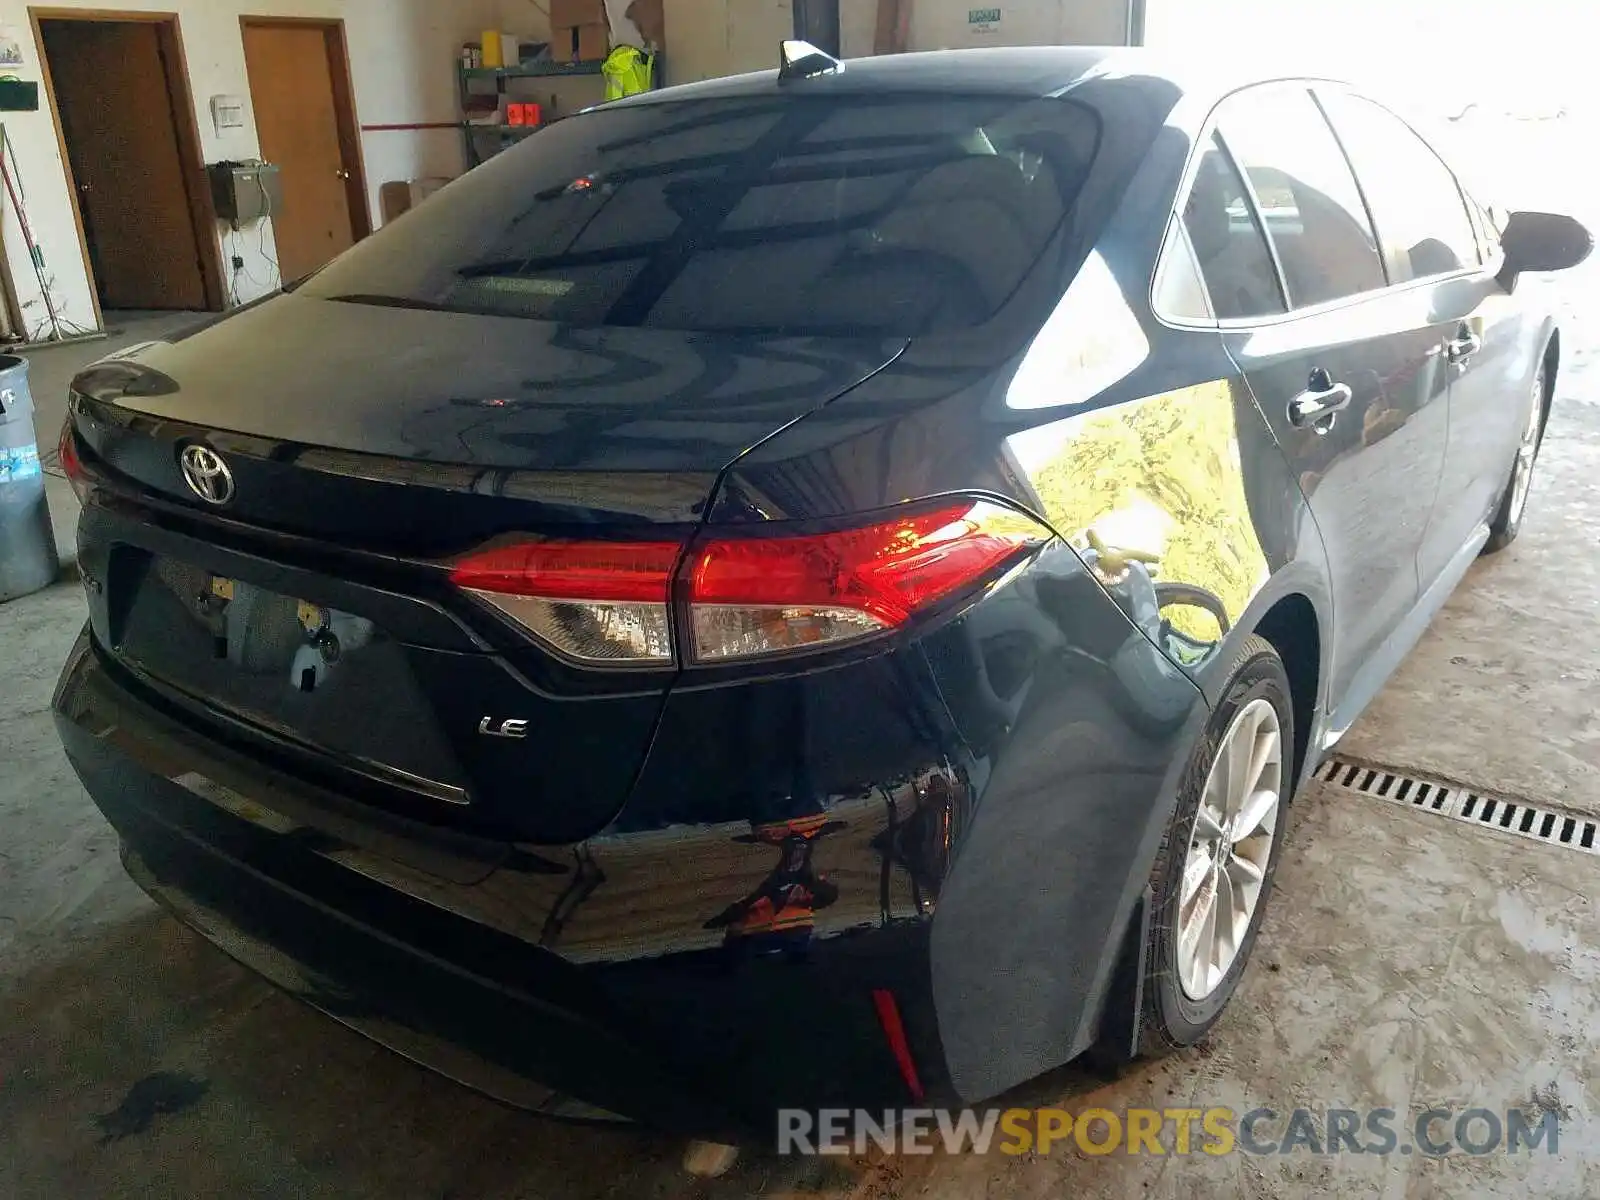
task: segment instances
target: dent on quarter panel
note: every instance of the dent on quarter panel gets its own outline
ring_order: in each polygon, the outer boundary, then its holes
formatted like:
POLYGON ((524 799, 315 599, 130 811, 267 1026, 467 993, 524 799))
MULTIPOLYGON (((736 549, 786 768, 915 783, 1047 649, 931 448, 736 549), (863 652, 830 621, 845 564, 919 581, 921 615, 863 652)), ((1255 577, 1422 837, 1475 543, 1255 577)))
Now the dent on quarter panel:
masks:
POLYGON ((1027 430, 1009 439, 1009 450, 1034 491, 1036 507, 1079 553, 1096 578, 1136 624, 1181 665, 1196 666, 1207 658, 1239 620, 1271 574, 1251 510, 1241 454, 1241 412, 1248 437, 1258 437, 1254 405, 1236 384, 1219 379, 1146 396, 1027 430))
POLYGON ((923 643, 935 678, 965 749, 972 796, 932 921, 929 968, 940 1037, 953 1089, 968 1101, 995 1094, 1070 1058, 1092 1041, 1124 930, 1167 818, 1176 781, 1205 710, 1195 686, 1109 603, 1077 554, 1055 541, 1017 579, 923 643))

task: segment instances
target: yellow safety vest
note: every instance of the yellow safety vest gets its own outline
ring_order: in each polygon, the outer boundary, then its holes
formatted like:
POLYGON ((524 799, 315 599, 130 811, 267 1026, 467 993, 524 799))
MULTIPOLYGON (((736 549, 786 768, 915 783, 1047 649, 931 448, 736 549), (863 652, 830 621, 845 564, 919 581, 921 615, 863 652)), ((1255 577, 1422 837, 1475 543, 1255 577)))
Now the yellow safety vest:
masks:
POLYGON ((637 47, 622 44, 611 50, 601 67, 605 82, 605 97, 607 101, 650 90, 653 85, 653 55, 648 55, 637 47))

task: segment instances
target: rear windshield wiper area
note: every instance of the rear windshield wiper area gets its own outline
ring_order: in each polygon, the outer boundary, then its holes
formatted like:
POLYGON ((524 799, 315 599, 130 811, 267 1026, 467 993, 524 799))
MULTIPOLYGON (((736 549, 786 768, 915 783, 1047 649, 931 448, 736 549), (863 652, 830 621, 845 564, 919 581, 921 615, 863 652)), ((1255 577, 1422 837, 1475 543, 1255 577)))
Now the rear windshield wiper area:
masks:
POLYGON ((332 301, 386 307, 443 312, 452 312, 460 310, 450 305, 414 298, 378 294, 350 293, 330 296, 324 298, 332 301))

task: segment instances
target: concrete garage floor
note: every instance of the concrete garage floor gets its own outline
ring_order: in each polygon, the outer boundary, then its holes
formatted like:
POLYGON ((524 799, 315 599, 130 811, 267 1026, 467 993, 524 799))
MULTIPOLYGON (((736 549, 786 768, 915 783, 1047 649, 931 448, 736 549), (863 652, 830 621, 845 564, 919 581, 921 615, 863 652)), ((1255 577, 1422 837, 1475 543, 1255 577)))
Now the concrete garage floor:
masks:
MULTIPOLYGON (((1108 1086, 1068 1069, 1023 1089, 1014 1103, 1069 1107, 1395 1108, 1522 1108, 1559 1114, 1560 1153, 1427 1156, 1086 1157, 1063 1142, 1048 1156, 745 1158, 722 1180, 694 1180, 679 1171, 680 1143, 646 1134, 556 1126, 509 1111, 412 1066, 272 990, 155 910, 120 873, 112 837, 63 762, 46 711, 57 668, 82 619, 75 584, 0 607, 8 683, 0 703, 0 1196, 683 1197, 975 1198, 981 1196, 1592 1196, 1600 1192, 1600 973, 1595 858, 1423 816, 1314 783, 1301 798, 1256 958, 1236 1001, 1206 1047, 1160 1064, 1139 1065, 1108 1086)), ((1600 390, 1591 383, 1600 354, 1600 263, 1563 283, 1567 362, 1521 541, 1475 571, 1340 752, 1569 808, 1600 813, 1600 562, 1592 532, 1600 526, 1600 390)), ((35 387, 58 386, 75 349, 38 356, 35 387)))

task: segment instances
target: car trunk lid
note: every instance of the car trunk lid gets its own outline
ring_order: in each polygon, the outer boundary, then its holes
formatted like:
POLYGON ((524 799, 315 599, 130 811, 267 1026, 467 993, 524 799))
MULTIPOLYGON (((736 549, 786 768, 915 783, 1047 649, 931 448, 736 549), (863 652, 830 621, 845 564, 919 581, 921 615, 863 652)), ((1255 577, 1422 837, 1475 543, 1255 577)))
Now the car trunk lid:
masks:
POLYGON ((143 347, 90 368, 74 383, 73 430, 93 487, 79 531, 98 642, 145 685, 224 737, 413 815, 518 841, 563 844, 596 833, 620 807, 646 750, 674 667, 598 670, 563 659, 500 613, 450 584, 449 564, 472 547, 510 536, 687 541, 722 470, 747 447, 822 405, 894 358, 902 342, 705 336, 646 329, 580 330, 500 318, 397 309, 283 296, 187 339, 143 347), (219 504, 185 479, 184 450, 210 449, 229 470, 232 492, 219 504))
POLYGON ((77 428, 93 454, 118 473, 167 499, 260 527, 423 556, 448 553, 504 530, 696 523, 719 471, 751 445, 824 404, 890 362, 906 344, 900 339, 710 335, 634 327, 592 328, 287 295, 174 342, 151 344, 94 365, 73 384, 88 401, 77 428), (185 481, 178 454, 199 440, 224 455, 237 487, 226 505, 208 506, 185 481))

